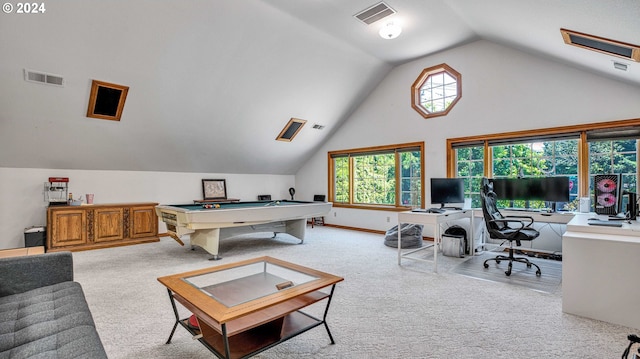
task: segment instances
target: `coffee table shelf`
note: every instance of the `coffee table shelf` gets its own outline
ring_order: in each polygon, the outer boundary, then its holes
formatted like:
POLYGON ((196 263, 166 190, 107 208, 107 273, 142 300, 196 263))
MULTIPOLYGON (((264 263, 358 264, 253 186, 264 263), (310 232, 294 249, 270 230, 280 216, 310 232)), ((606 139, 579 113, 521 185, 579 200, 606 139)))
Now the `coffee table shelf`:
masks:
MULTIPOLYGON (((245 358, 249 357, 305 332, 315 327, 323 324, 323 320, 314 317, 300 311, 296 311, 279 318, 244 331, 229 335, 228 338, 231 359, 245 358)), ((181 320, 180 324, 196 338, 220 358, 226 358, 225 354, 225 349, 224 336, 217 330, 208 325, 204 322, 199 320, 200 330, 194 329, 187 325, 188 318, 181 320)))
MULTIPOLYGON (((270 322, 324 299, 330 296, 326 293, 317 291, 301 296, 297 297, 286 302, 253 313, 225 323, 226 327, 227 336, 231 337, 237 334, 270 322)), ((205 323, 221 335, 223 332, 222 325, 213 319, 208 317, 206 314, 175 293, 172 293, 173 297, 187 309, 197 316, 200 323, 205 323)))
POLYGON ((169 344, 177 326, 181 325, 219 358, 236 359, 250 357, 320 325, 324 325, 331 343, 334 341, 326 321, 327 314, 336 285, 343 278, 269 257, 261 257, 236 263, 164 277, 157 278, 167 288, 176 320, 166 344, 169 344), (179 319, 176 301, 194 314, 198 320, 199 330, 188 325, 188 318, 179 319), (301 310, 322 300, 326 301, 323 317, 317 318, 301 310))

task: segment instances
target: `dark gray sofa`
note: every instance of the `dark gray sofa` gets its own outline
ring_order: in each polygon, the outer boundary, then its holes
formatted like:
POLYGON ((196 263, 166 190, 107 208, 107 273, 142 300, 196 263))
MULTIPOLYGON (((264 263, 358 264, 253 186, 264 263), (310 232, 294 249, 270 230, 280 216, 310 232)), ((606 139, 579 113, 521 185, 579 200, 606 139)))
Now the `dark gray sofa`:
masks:
POLYGON ((93 319, 80 284, 73 281, 73 264, 71 251, 44 254, 0 259, 0 359, 36 358, 41 359, 56 358, 60 359, 83 358, 91 359, 108 358, 95 327, 93 319))

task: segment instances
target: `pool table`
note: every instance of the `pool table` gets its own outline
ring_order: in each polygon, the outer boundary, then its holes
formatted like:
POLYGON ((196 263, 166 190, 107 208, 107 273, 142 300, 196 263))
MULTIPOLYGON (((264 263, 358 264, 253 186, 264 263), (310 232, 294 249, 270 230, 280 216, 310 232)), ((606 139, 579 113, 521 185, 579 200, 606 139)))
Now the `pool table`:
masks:
POLYGON ((191 246, 197 245, 213 255, 214 260, 220 259, 219 252, 219 240, 238 235, 255 232, 274 232, 274 238, 277 233, 287 233, 299 239, 301 244, 304 239, 307 218, 325 216, 332 208, 332 202, 310 202, 282 200, 280 201, 262 201, 223 203, 211 205, 204 204, 159 205, 154 208, 160 221, 165 222, 169 235, 184 246, 180 237, 189 233, 191 246))

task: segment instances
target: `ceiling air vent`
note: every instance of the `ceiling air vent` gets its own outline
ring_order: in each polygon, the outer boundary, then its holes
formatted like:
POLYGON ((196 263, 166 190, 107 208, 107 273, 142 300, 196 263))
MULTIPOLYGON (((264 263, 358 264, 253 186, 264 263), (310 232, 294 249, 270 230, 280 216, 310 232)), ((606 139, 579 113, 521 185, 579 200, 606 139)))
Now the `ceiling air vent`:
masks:
POLYGON ((289 142, 293 140, 293 139, 299 132, 307 121, 301 119, 291 118, 287 124, 280 133, 276 139, 276 140, 289 142))
POLYGON ((625 43, 592 35, 577 32, 565 29, 560 29, 564 42, 567 44, 602 53, 624 58, 633 61, 640 62, 640 46, 625 43))
POLYGON ((62 76, 56 75, 24 69, 24 76, 26 81, 57 86, 64 87, 64 80, 62 76))
POLYGON ((613 64, 614 68, 618 70, 627 71, 628 65, 626 64, 614 61, 613 64))
POLYGON ((354 15, 356 18, 367 25, 371 24, 386 17, 396 13, 397 12, 383 2, 380 2, 354 15))
POLYGON ((325 128, 325 126, 323 125, 318 124, 314 124, 312 128, 314 129, 321 130, 325 128))

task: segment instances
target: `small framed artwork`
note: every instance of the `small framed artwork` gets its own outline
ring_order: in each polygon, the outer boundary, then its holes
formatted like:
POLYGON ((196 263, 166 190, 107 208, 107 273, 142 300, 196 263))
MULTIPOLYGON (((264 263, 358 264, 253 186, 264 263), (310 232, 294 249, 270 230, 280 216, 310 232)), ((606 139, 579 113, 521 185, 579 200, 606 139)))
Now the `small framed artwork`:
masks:
POLYGON ((129 88, 130 87, 93 80, 92 83, 87 113, 87 117, 109 120, 120 121, 129 88))
POLYGON ((227 199, 226 184, 226 179, 202 179, 203 197, 204 200, 227 199))

